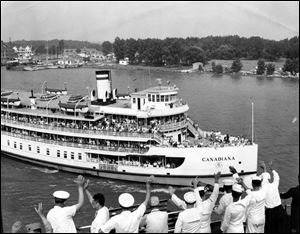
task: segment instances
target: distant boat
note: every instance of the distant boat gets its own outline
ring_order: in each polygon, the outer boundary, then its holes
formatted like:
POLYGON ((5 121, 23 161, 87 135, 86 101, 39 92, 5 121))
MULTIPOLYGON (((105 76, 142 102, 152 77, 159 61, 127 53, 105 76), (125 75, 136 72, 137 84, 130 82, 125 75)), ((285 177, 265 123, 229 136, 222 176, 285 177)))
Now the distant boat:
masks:
POLYGON ((22 69, 25 71, 33 71, 42 70, 46 69, 46 66, 42 65, 37 65, 35 66, 27 66, 22 69))
POLYGON ((46 95, 41 95, 40 100, 41 101, 48 101, 52 99, 53 97, 54 99, 59 97, 58 96, 57 94, 44 94, 46 95))
POLYGON ((46 68, 49 69, 58 69, 60 67, 57 65, 47 65, 46 68))

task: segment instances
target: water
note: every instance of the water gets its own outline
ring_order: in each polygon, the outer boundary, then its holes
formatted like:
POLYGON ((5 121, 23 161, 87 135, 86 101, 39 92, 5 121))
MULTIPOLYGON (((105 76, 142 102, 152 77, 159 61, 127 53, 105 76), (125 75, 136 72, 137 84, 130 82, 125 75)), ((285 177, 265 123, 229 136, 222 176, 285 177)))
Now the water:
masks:
MULTIPOLYGON (((236 75, 218 75, 193 73, 187 74, 151 71, 150 76, 147 70, 128 71, 124 70, 112 70, 113 88, 118 88, 118 93, 126 93, 129 85, 130 90, 147 88, 150 84, 157 85, 156 78, 161 78, 164 85, 168 81, 180 88, 180 96, 189 103, 189 116, 199 124, 200 128, 207 130, 217 130, 234 135, 244 135, 251 139, 251 101, 255 102, 254 109, 255 130, 254 138, 259 147, 259 160, 267 161, 272 160, 281 177, 279 190, 284 191, 297 183, 297 177, 299 170, 299 81, 278 78, 244 77, 236 75)), ((74 174, 50 170, 21 162, 1 157, 1 203, 4 226, 4 231, 8 232, 11 226, 15 220, 20 220, 24 223, 40 222, 32 207, 42 201, 45 213, 54 205, 50 195, 56 190, 65 189, 72 194, 67 204, 76 204, 78 197, 77 186, 71 181, 75 178, 74 174)), ((32 72, 21 72, 7 71, 1 68, 1 88, 40 92, 42 84, 46 79, 50 88, 63 88, 66 81, 69 93, 85 95, 91 90, 96 88, 94 69, 77 69, 47 70, 32 72)), ((137 203, 142 202, 145 195, 145 185, 139 184, 88 177, 92 182, 90 187, 91 193, 100 192, 105 193, 108 207, 117 207, 117 196, 123 192, 131 192, 136 198, 137 203)), ((89 225, 94 216, 94 212, 86 199, 83 209, 76 215, 75 220, 77 226, 89 225)), ((166 186, 154 186, 154 193, 163 199, 168 198, 166 191, 166 186)))

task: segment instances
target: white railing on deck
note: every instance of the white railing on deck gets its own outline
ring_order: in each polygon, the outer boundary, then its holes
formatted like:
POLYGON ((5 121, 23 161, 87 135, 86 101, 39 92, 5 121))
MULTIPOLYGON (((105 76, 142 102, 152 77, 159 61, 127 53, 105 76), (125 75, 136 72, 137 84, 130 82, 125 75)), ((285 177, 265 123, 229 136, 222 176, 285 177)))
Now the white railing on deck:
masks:
POLYGON ((49 130, 61 132, 66 132, 83 134, 94 135, 96 134, 108 136, 128 137, 139 138, 147 138, 151 139, 153 138, 153 134, 152 133, 148 133, 128 132, 118 132, 102 130, 94 130, 82 129, 63 127, 58 127, 39 124, 41 125, 15 121, 17 120, 10 120, 2 118, 1 119, 1 124, 6 123, 12 124, 20 126, 24 126, 29 127, 49 130))
POLYGON ((13 133, 4 131, 1 131, 1 134, 3 134, 15 137, 22 139, 39 142, 55 145, 57 145, 69 147, 74 147, 86 149, 97 150, 112 151, 117 152, 140 153, 144 153, 148 151, 148 149, 138 148, 118 147, 112 147, 97 145, 87 144, 83 144, 71 142, 58 141, 54 140, 50 140, 44 139, 40 137, 34 137, 21 134, 17 133, 13 133))

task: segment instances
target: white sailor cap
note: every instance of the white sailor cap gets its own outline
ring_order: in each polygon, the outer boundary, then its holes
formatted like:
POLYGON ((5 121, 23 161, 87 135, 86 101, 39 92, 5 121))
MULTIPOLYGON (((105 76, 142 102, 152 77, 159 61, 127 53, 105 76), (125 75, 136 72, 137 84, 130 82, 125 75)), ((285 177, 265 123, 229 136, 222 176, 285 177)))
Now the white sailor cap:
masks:
POLYGON ((239 184, 234 184, 232 190, 236 192, 241 193, 243 192, 243 189, 241 185, 239 184))
POLYGON ((196 200, 194 193, 195 192, 188 192, 184 194, 184 201, 185 199, 186 203, 190 203, 190 204, 195 202, 196 200))
POLYGON ((262 178, 256 175, 252 177, 252 181, 257 180, 258 181, 262 181, 262 178))
POLYGON ((234 183, 234 181, 230 179, 225 179, 222 181, 224 186, 232 186, 234 183))
POLYGON ((68 192, 64 191, 55 191, 53 194, 53 196, 56 198, 63 199, 67 199, 71 196, 70 195, 68 192))
POLYGON ((127 193, 123 193, 119 196, 118 201, 120 205, 121 206, 125 208, 127 208, 133 206, 134 202, 134 198, 131 194, 127 193))

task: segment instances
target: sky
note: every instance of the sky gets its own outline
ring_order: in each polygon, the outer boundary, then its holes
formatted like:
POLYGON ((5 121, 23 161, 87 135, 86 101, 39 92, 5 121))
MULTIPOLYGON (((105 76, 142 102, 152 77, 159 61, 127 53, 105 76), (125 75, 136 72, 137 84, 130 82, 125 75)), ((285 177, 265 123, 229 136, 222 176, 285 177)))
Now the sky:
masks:
POLYGON ((162 2, 140 1, 126 2, 122 1, 80 2, 66 2, 62 1, 52 2, 38 1, 34 2, 28 1, 12 2, 1 1, 1 40, 6 41, 13 40, 49 40, 53 39, 80 40, 93 42, 114 41, 115 37, 141 39, 149 38, 184 37, 205 37, 211 35, 215 36, 236 35, 243 37, 259 36, 267 39, 280 40, 293 37, 299 35, 299 1, 244 2, 246 1, 208 2, 170 1, 162 2))

